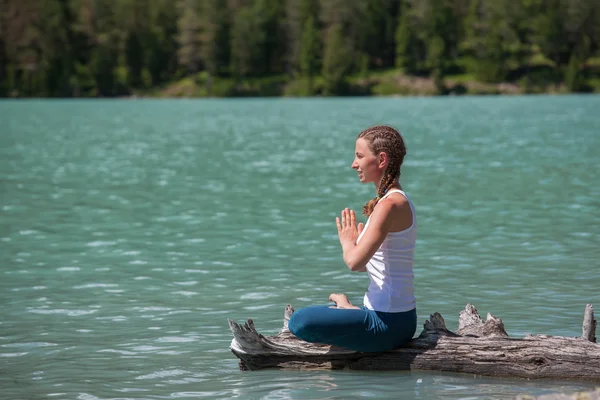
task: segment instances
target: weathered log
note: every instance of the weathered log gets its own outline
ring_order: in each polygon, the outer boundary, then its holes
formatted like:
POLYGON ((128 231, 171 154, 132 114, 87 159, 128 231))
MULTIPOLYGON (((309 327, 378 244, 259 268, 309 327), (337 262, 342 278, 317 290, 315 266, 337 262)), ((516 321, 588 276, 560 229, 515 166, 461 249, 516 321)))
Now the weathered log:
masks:
POLYGON ((459 329, 455 332, 448 330, 440 313, 433 313, 426 322, 420 335, 403 347, 392 351, 377 353, 362 353, 339 347, 302 341, 288 331, 287 322, 294 310, 289 304, 284 311, 284 325, 280 332, 272 336, 265 336, 257 332, 251 319, 243 325, 229 319, 229 324, 234 336, 229 349, 240 359, 240 369, 253 370, 267 368, 298 369, 402 370, 422 370, 456 372, 487 376, 495 376, 512 378, 547 379, 600 382, 600 345, 593 341, 596 323, 590 305, 586 308, 582 338, 543 335, 527 336, 521 339, 508 337, 501 319, 488 314, 484 323, 474 306, 468 304, 459 316, 459 329))

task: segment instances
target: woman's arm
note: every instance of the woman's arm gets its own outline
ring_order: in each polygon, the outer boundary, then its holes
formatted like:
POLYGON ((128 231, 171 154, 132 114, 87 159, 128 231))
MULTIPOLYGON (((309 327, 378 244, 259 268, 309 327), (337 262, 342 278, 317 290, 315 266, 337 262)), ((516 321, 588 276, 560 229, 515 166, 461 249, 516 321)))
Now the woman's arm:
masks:
POLYGON ((370 217, 368 229, 365 231, 359 243, 355 243, 358 237, 358 228, 356 224, 356 215, 353 210, 345 209, 342 211, 341 218, 336 218, 338 233, 343 252, 343 260, 351 271, 365 271, 367 263, 380 246, 391 229, 393 219, 399 216, 405 206, 409 203, 393 201, 386 199, 378 203, 370 217))

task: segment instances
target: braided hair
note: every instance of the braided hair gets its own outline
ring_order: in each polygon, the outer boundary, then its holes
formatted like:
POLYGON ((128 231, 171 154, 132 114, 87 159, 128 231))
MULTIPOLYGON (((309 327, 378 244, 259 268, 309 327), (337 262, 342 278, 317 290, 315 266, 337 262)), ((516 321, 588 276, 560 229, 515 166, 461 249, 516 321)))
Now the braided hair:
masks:
POLYGON ((400 176, 400 172, 403 161, 406 154, 406 148, 403 137, 397 130, 389 126, 383 125, 379 125, 368 128, 360 133, 356 139, 361 138, 366 141, 370 151, 375 155, 384 152, 388 155, 389 162, 381 180, 378 190, 377 197, 369 201, 363 208, 363 215, 370 216, 379 200, 385 195, 385 193, 393 187, 394 183, 400 176))

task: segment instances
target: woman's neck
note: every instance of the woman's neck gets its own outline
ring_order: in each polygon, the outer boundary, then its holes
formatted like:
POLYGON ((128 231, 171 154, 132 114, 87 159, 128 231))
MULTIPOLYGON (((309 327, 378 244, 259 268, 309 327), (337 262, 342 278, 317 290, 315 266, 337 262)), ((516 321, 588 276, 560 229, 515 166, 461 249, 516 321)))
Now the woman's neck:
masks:
MULTIPOLYGON (((393 184, 388 190, 395 189, 403 190, 402 189, 402 187, 400 185, 398 180, 395 180, 393 184)), ((379 188, 380 184, 377 184, 375 185, 376 193, 379 193, 379 188)))

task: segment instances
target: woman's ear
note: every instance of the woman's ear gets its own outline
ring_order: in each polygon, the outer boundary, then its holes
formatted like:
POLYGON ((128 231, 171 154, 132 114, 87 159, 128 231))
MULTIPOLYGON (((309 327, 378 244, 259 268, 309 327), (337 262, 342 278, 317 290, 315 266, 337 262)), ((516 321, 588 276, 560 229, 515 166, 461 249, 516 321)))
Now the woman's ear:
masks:
POLYGON ((378 164, 379 168, 384 169, 387 167, 388 162, 388 158, 387 153, 383 152, 380 152, 379 155, 379 160, 378 164))

